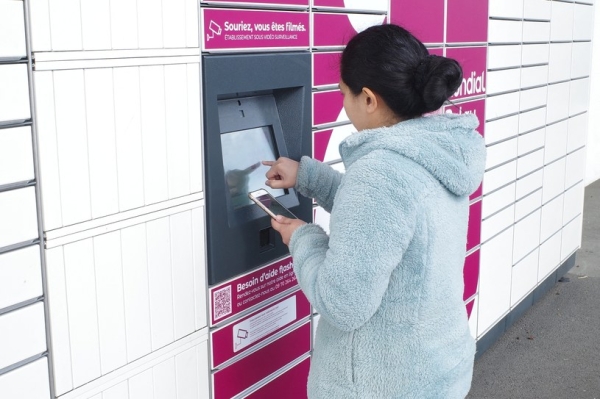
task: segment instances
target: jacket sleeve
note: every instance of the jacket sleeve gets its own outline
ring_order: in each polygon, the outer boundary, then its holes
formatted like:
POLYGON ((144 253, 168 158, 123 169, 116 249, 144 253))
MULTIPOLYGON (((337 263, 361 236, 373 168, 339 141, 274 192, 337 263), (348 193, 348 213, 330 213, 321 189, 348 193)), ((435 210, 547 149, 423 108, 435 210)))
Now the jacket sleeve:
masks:
POLYGON ((322 206, 327 212, 331 212, 333 205, 333 200, 337 192, 338 188, 343 176, 343 174, 335 170, 328 165, 313 159, 305 156, 301 158, 298 172, 296 188, 304 197, 314 198, 320 206, 322 206))
POLYGON ((398 172, 393 180, 380 168, 357 165, 365 159, 360 159, 346 172, 332 211, 329 237, 318 225, 308 224, 297 229, 291 237, 290 251, 294 260, 294 269, 301 288, 311 303, 323 317, 340 330, 351 331, 360 327, 374 315, 380 305, 392 272, 400 263, 414 233, 417 215, 414 195, 408 194, 412 188, 410 175, 398 172))

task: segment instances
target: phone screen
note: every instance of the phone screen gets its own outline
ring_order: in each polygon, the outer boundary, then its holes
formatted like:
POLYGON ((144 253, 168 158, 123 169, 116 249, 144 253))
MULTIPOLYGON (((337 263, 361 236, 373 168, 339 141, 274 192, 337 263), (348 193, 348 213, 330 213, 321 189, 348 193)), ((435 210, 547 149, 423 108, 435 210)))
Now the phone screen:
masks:
POLYGON ((292 214, 289 210, 279 203, 274 197, 267 193, 255 196, 256 200, 258 200, 264 207, 275 215, 281 215, 288 218, 296 219, 296 216, 292 214))

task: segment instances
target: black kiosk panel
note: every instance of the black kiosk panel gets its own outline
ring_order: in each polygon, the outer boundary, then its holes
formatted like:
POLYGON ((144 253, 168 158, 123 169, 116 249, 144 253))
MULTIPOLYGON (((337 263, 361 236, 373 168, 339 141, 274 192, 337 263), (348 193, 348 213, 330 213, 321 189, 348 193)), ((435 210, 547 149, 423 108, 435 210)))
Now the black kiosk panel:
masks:
POLYGON ((262 160, 276 160, 280 155, 298 160, 303 155, 310 155, 312 149, 311 126, 311 61, 308 53, 287 53, 279 54, 203 56, 204 118, 206 193, 208 280, 213 285, 289 254, 278 233, 272 230, 269 217, 256 205, 249 200, 248 193, 261 188, 266 189, 301 219, 308 221, 312 218, 312 201, 298 196, 294 189, 272 189, 265 185, 267 166, 262 165, 262 160))

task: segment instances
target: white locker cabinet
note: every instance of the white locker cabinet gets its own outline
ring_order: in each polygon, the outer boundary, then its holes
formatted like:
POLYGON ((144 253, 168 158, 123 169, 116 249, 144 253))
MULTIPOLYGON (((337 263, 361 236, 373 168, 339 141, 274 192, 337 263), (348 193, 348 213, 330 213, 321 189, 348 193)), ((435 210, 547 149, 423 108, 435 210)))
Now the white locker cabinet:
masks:
POLYGON ((546 120, 548 124, 567 118, 569 115, 569 107, 570 81, 561 83, 548 85, 547 114, 546 120))
POLYGON ((543 148, 525 155, 518 158, 517 163, 517 177, 520 178, 543 167, 543 162, 544 152, 543 148))
POLYGON ((552 12, 551 6, 551 2, 544 0, 524 0, 524 6, 523 15, 525 19, 546 20, 550 21, 552 12))
POLYGON ((523 21, 500 20, 492 19, 488 23, 488 42, 491 43, 507 44, 512 43, 522 43, 523 21))
POLYGON ((0 186, 7 184, 32 180, 34 180, 33 155, 31 127, 25 126, 0 130, 0 186))
POLYGON ((543 168, 536 171, 517 180, 516 193, 516 197, 517 201, 526 196, 541 188, 543 183, 543 168))
POLYGON ((0 255, 0 310, 14 305, 43 296, 42 287, 42 281, 40 255, 40 249, 38 245, 33 246, 5 253, 0 255))
POLYGON ((575 42, 572 46, 571 69, 571 79, 573 79, 590 76, 591 71, 591 66, 592 42, 575 42))
POLYGON ((494 120, 485 124, 485 141, 487 145, 493 144, 497 142, 505 140, 509 138, 517 136, 519 129, 519 115, 515 115, 508 117, 494 120))
POLYGON ((512 183, 484 197, 482 204, 482 218, 485 219, 487 218, 511 204, 515 202, 515 193, 516 183, 512 183))
POLYGON ((540 208, 542 204, 542 189, 537 189, 537 190, 522 198, 517 201, 515 205, 515 221, 518 222, 519 221, 534 211, 540 208))
POLYGON ((520 111, 532 110, 532 109, 546 106, 548 99, 548 87, 546 86, 535 88, 522 90, 520 93, 520 111))
POLYGON ((105 0, 93 1, 67 0, 32 0, 30 4, 32 25, 32 39, 33 51, 124 50, 129 49, 198 48, 198 21, 197 0, 172 0, 164 3, 159 0, 146 0, 142 2, 131 0, 123 0, 116 2, 105 0))
POLYGON ((196 193, 202 190, 202 168, 200 118, 200 88, 198 64, 168 65, 64 70, 35 73, 38 122, 45 228, 51 230, 196 193))
POLYGON ((517 179, 516 178, 517 160, 516 160, 485 172, 483 182, 483 191, 484 195, 488 193, 492 192, 501 187, 517 179))
POLYGON ((543 282, 551 273, 555 271, 560 264, 561 258, 562 232, 560 230, 540 245, 539 250, 538 280, 538 283, 543 282))
POLYGON ((564 157, 567 153, 568 125, 568 119, 555 124, 549 125, 546 128, 545 150, 544 157, 544 163, 548 164, 560 158, 564 157))
POLYGON ((539 43, 548 42, 550 38, 551 32, 551 22, 535 21, 523 21, 523 43, 539 43))
POLYGON ((570 118, 569 121, 568 131, 567 152, 569 153, 574 151, 584 146, 585 146, 587 140, 588 124, 588 113, 584 113, 570 118))
POLYGON ((486 171, 501 164, 515 159, 517 158, 517 154, 518 138, 516 137, 511 139, 504 141, 500 143, 494 144, 487 147, 486 160, 486 171))
POLYGON ((585 155, 586 148, 582 148, 578 150, 567 155, 566 160, 565 183, 565 187, 568 188, 579 182, 584 179, 585 169, 585 161, 586 153, 585 155))
POLYGON ((44 313, 44 306, 42 302, 37 302, 35 304, 15 310, 0 316, 0 369, 5 368, 32 357, 41 354, 46 351, 46 335, 44 313))
POLYGON ((18 59, 26 56, 25 26, 24 11, 24 1, 0 0, 0 58, 13 58, 18 59))
POLYGON ((544 85, 546 85, 548 81, 547 77, 548 75, 548 65, 542 65, 540 66, 536 66, 526 67, 522 68, 521 73, 521 79, 520 86, 522 89, 534 87, 544 85))
POLYGON ((552 200, 559 195, 563 193, 566 187, 565 185, 566 175, 566 158, 562 158, 544 167, 544 177, 543 200, 544 204, 552 200))
POLYGON ((38 229, 35 190, 35 187, 27 187, 21 189, 3 192, 0 192, 0 248, 19 243, 35 240, 38 236, 38 229))
POLYGON ((583 215, 579 215, 565 226, 562 231, 561 250, 561 260, 565 260, 575 251, 581 247, 582 233, 582 229, 583 215))
POLYGON ((497 71, 492 71, 488 72, 486 87, 486 93, 490 95, 518 90, 520 86, 521 74, 521 68, 516 68, 514 69, 508 69, 497 71))
POLYGON ((551 32, 550 40, 553 42, 566 41, 572 41, 573 37, 574 19, 574 7, 573 3, 570 3, 558 1, 552 1, 551 32))
MULTIPOLYGON (((522 66, 532 65, 545 64, 549 62, 549 43, 542 43, 540 44, 526 44, 519 46, 522 51, 522 66)), ((547 0, 542 1, 547 2, 547 0)))
POLYGON ((488 12, 490 17, 497 17, 513 19, 523 19, 523 6, 524 0, 489 0, 489 10, 488 12))
POLYGON ((47 249, 48 289, 53 347, 56 352, 54 362, 57 391, 61 394, 105 375, 168 345, 206 326, 204 227, 203 208, 198 204, 195 208, 184 211, 172 210, 173 214, 62 245, 47 249))
POLYGON ((544 167, 543 196, 543 203, 545 204, 564 192, 565 188, 566 158, 562 158, 544 167))
MULTIPOLYGON (((484 243, 491 239, 496 235, 501 232, 505 229, 514 224, 515 220, 514 214, 515 210, 514 204, 513 204, 487 218, 482 220, 481 227, 481 242, 484 243)), ((485 196, 484 199, 485 202, 485 196)))
POLYGON ((47 399, 51 398, 50 393, 48 369, 48 365, 47 358, 45 357, 36 361, 2 375, 0 375, 0 391, 4 397, 12 399, 47 399))
POLYGON ((514 225, 514 234, 513 255, 512 264, 515 264, 522 260, 525 256, 537 248, 540 243, 539 238, 540 232, 541 210, 537 210, 514 225))
POLYGON ((511 307, 516 306, 537 284, 537 277, 539 258, 539 251, 537 248, 529 254, 512 268, 511 285, 511 307))
POLYGON ((544 205, 543 204, 542 210, 540 238, 540 242, 544 242, 562 228, 564 200, 564 195, 560 195, 551 201, 544 205))
POLYGON ((590 97, 590 78, 571 80, 570 90, 570 94, 569 113, 570 116, 585 112, 588 110, 590 97))
POLYGON ((592 40, 593 34, 594 13, 595 13, 594 7, 592 6, 581 4, 574 4, 573 38, 574 41, 587 41, 592 40))
POLYGON ((569 80, 571 75, 572 51, 573 43, 551 43, 550 46, 549 62, 548 83, 554 83, 562 81, 569 80))
POLYGON ((30 119, 29 89, 27 64, 6 64, 0 66, 0 121, 15 121, 30 119))
POLYGON ((486 102, 486 120, 490 120, 506 116, 517 113, 519 110, 519 92, 514 92, 512 93, 504 94, 493 96, 487 97, 486 102))
POLYGON ((515 67, 521 67, 521 58, 522 46, 518 45, 497 45, 488 47, 488 52, 487 69, 497 69, 515 67))
MULTIPOLYGON (((519 116, 519 134, 529 133, 537 129, 537 131, 544 131, 545 122, 546 118, 546 111, 545 106, 541 108, 535 109, 528 111, 522 112, 519 116)), ((519 156, 528 151, 521 148, 520 144, 519 151, 519 156)), ((544 140, 542 136, 542 145, 544 140)))
POLYGON ((94 399, 159 399, 197 399, 210 397, 209 382, 210 372, 208 366, 208 348, 207 341, 205 340, 192 346, 174 350, 156 359, 151 359, 145 363, 141 363, 134 369, 120 376, 116 376, 110 382, 85 389, 76 395, 68 394, 69 398, 94 399))
POLYGON ((581 182, 568 189, 565 193, 564 202, 563 221, 563 225, 566 225, 583 212, 584 197, 585 187, 583 182, 581 182))
POLYGON ((507 313, 510 307, 512 261, 513 228, 511 227, 481 246, 481 261, 479 283, 479 308, 477 334, 481 336, 501 318, 507 313))

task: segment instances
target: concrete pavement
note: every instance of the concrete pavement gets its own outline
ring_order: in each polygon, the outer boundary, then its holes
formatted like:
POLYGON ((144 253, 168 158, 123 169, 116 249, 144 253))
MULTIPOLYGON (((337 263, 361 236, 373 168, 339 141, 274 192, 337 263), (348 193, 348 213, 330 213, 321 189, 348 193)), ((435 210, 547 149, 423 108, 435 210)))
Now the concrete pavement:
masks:
POLYGON ((600 180, 586 187, 584 210, 582 248, 577 252, 575 265, 566 275, 505 332, 503 336, 476 360, 471 392, 467 398, 476 399, 600 399, 600 180))

